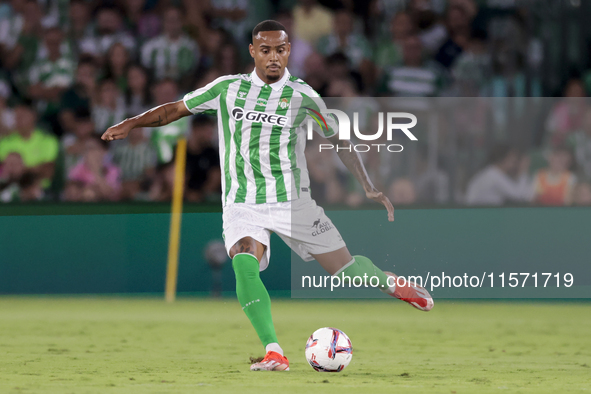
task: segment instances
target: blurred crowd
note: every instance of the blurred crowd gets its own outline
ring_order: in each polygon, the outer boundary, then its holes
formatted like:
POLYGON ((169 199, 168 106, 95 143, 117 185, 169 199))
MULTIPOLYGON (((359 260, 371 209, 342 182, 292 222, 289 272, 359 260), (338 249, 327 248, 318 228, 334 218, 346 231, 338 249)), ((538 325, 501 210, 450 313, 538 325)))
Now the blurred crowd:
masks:
MULTIPOLYGON (((263 19, 276 19, 287 28, 292 46, 288 69, 325 97, 480 97, 495 98, 565 97, 551 106, 534 132, 527 131, 528 138, 512 138, 512 132, 498 133, 487 122, 487 115, 500 116, 483 104, 482 116, 462 121, 472 123, 467 132, 443 133, 434 150, 420 145, 404 164, 398 158, 363 155, 372 179, 397 203, 500 205, 513 202, 552 205, 591 205, 591 112, 585 98, 591 89, 591 74, 577 71, 564 76, 559 92, 543 78, 544 46, 526 10, 509 0, 500 12, 487 6, 490 1, 460 0, 177 0, 16 0, 0 2, 0 201, 166 201, 171 199, 174 174, 175 144, 180 137, 187 137, 186 201, 218 201, 221 189, 216 120, 206 116, 185 118, 166 126, 133 131, 128 139, 107 145, 98 138, 108 127, 157 105, 176 100, 222 75, 252 72, 254 66, 248 52, 251 29, 263 19)), ((313 141, 308 161, 314 197, 321 203, 359 205, 366 200, 342 165, 314 154, 313 141)))

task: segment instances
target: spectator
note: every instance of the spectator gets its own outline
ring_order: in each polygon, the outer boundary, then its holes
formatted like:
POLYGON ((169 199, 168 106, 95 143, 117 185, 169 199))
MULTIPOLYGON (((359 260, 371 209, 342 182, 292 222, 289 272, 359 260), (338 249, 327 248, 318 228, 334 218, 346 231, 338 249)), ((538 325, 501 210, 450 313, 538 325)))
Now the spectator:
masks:
POLYGON ((573 198, 573 204, 577 206, 591 206, 591 184, 587 182, 583 182, 577 184, 574 189, 573 198))
POLYGON ((62 94, 74 83, 73 77, 76 66, 75 62, 68 56, 62 55, 61 49, 63 41, 63 34, 59 28, 54 27, 46 30, 44 37, 44 43, 47 50, 47 58, 36 62, 30 69, 28 95, 33 99, 38 101, 38 109, 45 119, 49 121, 52 126, 54 133, 58 135, 62 135, 61 125, 58 120, 58 114, 60 107, 60 102, 62 94))
MULTIPOLYGON (((394 17, 398 14, 405 13, 409 14, 405 10, 407 7, 407 0, 373 0, 369 2, 368 19, 366 22, 366 29, 368 32, 370 37, 378 37, 385 38, 389 41, 392 31, 393 24, 392 24, 394 17)), ((414 23, 412 20, 411 22, 414 27, 414 23)))
MULTIPOLYGON (((217 27, 221 27, 232 34, 235 41, 243 45, 250 43, 250 36, 248 28, 253 26, 248 26, 248 21, 249 1, 245 0, 202 0, 205 13, 213 19, 213 25, 217 27)), ((259 0, 259 4, 263 3, 263 10, 267 4, 259 0)))
POLYGON ((395 67, 390 67, 385 70, 385 77, 382 83, 381 92, 387 92, 395 96, 410 97, 424 97, 437 96, 442 87, 442 80, 438 70, 434 65, 423 62, 422 46, 421 42, 417 36, 411 36, 404 40, 403 49, 403 65, 395 67))
POLYGON ((28 77, 29 70, 35 61, 40 45, 43 32, 43 28, 41 24, 42 14, 39 4, 36 0, 27 0, 23 6, 22 13, 23 17, 22 22, 22 26, 13 26, 9 34, 17 34, 7 39, 5 47, 5 52, 3 55, 3 66, 10 70, 13 70, 13 75, 14 81, 19 91, 25 93, 28 85, 28 77))
POLYGON ((317 41, 322 37, 331 33, 333 22, 333 14, 328 10, 318 4, 317 0, 298 0, 298 4, 293 8, 294 26, 294 32, 296 36, 307 42, 313 47, 316 47, 317 41))
POLYGON ((411 35, 415 29, 413 25, 412 20, 409 14, 405 12, 398 12, 391 18, 390 29, 389 28, 390 36, 386 39, 382 40, 378 43, 374 52, 374 62, 377 67, 380 74, 385 68, 395 66, 401 65, 403 61, 402 52, 402 47, 405 39, 411 35))
POLYGON ((463 6, 457 5, 453 5, 448 8, 446 16, 446 21, 448 36, 447 40, 441 46, 435 56, 435 60, 440 63, 443 67, 448 68, 452 66, 459 55, 463 52, 472 36, 471 21, 469 13, 463 6))
POLYGON ((587 108, 582 122, 581 129, 571 134, 567 139, 567 146, 572 149, 573 149, 576 162, 582 176, 587 179, 591 179, 591 108, 587 108))
POLYGON ((97 138, 86 142, 85 152, 83 158, 70 171, 68 175, 68 184, 65 189, 71 189, 66 192, 67 196, 75 201, 90 201, 117 200, 119 195, 120 187, 120 169, 113 164, 108 155, 107 150, 106 143, 97 138))
POLYGON ((423 203, 436 204, 444 204, 449 201, 450 191, 450 183, 448 174, 440 169, 436 159, 433 167, 430 166, 428 154, 429 152, 425 149, 420 149, 416 161, 416 177, 414 177, 414 182, 416 194, 416 200, 423 203))
POLYGON ((125 101, 123 96, 117 87, 116 83, 111 79, 106 79, 101 82, 96 100, 92 108, 92 114, 95 130, 98 134, 102 134, 107 128, 120 122, 126 118, 127 111, 125 105, 125 101))
POLYGON ((41 180, 43 188, 47 188, 54 173, 54 166, 59 150, 59 144, 56 137, 45 133, 36 126, 37 116, 33 108, 27 104, 19 104, 15 109, 15 131, 0 140, 0 161, 4 161, 10 153, 17 153, 21 156, 26 169, 41 180))
POLYGON ((457 97, 475 97, 484 95, 484 89, 487 81, 490 77, 492 72, 491 67, 490 57, 486 50, 486 36, 483 31, 475 30, 463 51, 457 58, 452 67, 451 74, 454 80, 453 95, 457 97))
POLYGON ((330 81, 351 80, 355 82, 355 87, 357 90, 362 91, 364 86, 361 74, 349 67, 349 60, 345 54, 338 52, 331 55, 325 59, 327 81, 330 85, 330 81))
MULTIPOLYGON (((165 126, 151 128, 151 141, 156 150, 159 164, 172 162, 174 149, 179 138, 184 137, 188 134, 189 124, 189 117, 184 117, 165 126)), ((179 95, 177 83, 170 79, 164 79, 155 85, 153 93, 155 105, 159 105, 178 100, 179 95)))
POLYGON ((125 92, 127 89, 127 71, 130 61, 130 56, 126 48, 120 42, 116 42, 109 49, 106 57, 105 74, 105 78, 114 80, 116 83, 118 88, 121 92, 125 92))
POLYGON ((337 53, 344 53, 350 60, 353 69, 360 71, 367 67, 372 55, 369 43, 362 34, 354 33, 354 17, 349 11, 343 10, 339 10, 335 15, 333 23, 333 29, 331 33, 320 38, 316 46, 316 50, 325 56, 328 56, 337 53))
POLYGON ((140 44, 155 37, 160 33, 162 25, 160 17, 155 11, 154 2, 150 8, 148 8, 146 0, 125 0, 124 3, 126 18, 126 23, 138 40, 140 44))
POLYGON ((149 197, 150 201, 171 201, 173 192, 175 176, 175 167, 173 159, 168 163, 160 164, 153 183, 150 188, 149 197))
POLYGON ((10 97, 11 89, 10 85, 5 81, 0 79, 0 139, 5 135, 9 133, 14 127, 15 123, 14 112, 11 108, 7 106, 7 99, 10 97))
POLYGON ((0 166, 0 201, 5 203, 19 200, 20 188, 20 182, 26 171, 21 155, 15 152, 11 152, 4 159, 0 166))
POLYGON ((91 54, 96 57, 100 61, 104 61, 103 57, 115 42, 120 42, 133 55, 136 48, 136 39, 125 30, 121 13, 116 7, 108 6, 102 6, 96 13, 96 30, 94 34, 81 40, 79 47, 79 52, 91 54))
POLYGON ((26 172, 20 180, 19 185, 20 190, 19 193, 19 200, 24 202, 29 201, 37 201, 42 200, 45 196, 44 191, 42 185, 42 180, 35 174, 31 172, 26 172))
POLYGON ((79 109, 76 113, 74 122, 73 133, 65 135, 62 139, 62 146, 64 153, 64 172, 66 176, 70 171, 82 158, 88 143, 93 137, 95 133, 94 124, 92 120, 90 112, 86 109, 79 109))
POLYGON ((7 8, 6 13, 0 20, 0 48, 3 58, 11 48, 12 50, 16 45, 24 24, 24 16, 26 5, 26 1, 11 1, 7 8))
POLYGON ((291 12, 281 12, 274 18, 286 28, 291 46, 291 52, 288 65, 289 67, 290 74, 299 77, 304 77, 304 65, 307 58, 313 51, 313 47, 307 42, 296 35, 294 31, 294 19, 291 12))
POLYGON ((314 52, 308 56, 304 64, 304 75, 303 79, 317 92, 322 96, 324 96, 327 85, 328 75, 326 64, 326 60, 323 56, 316 52, 314 52))
POLYGON ((548 159, 549 164, 547 168, 539 170, 534 178, 534 200, 537 204, 559 206, 571 204, 573 199, 573 192, 576 181, 576 177, 569 169, 572 161, 571 152, 566 147, 556 147, 551 152, 548 159))
MULTIPOLYGON (((237 74, 240 69, 241 63, 238 49, 235 43, 230 41, 226 41, 228 42, 224 42, 217 52, 214 61, 213 69, 220 75, 226 75, 237 74)), ((250 73, 254 69, 254 65, 248 68, 250 73)))
POLYGON ((491 62, 493 74, 488 84, 488 95, 494 97, 540 97, 542 94, 542 89, 540 83, 534 74, 528 74, 525 69, 526 61, 524 50, 517 48, 514 37, 508 36, 503 39, 497 39, 492 42, 492 57, 491 62))
POLYGON ((75 114, 80 111, 90 111, 91 104, 95 99, 96 83, 97 71, 96 66, 92 57, 86 56, 79 60, 77 69, 75 75, 74 84, 62 94, 60 107, 59 118, 61 126, 66 133, 73 133, 75 125, 75 114))
POLYGON ((91 17, 90 3, 84 0, 70 0, 69 7, 69 20, 68 27, 66 31, 67 40, 72 44, 73 55, 77 58, 83 54, 83 49, 81 46, 84 42, 92 39, 94 32, 95 25, 91 17))
MULTIPOLYGON (((224 43, 233 41, 231 35, 222 28, 218 28, 216 29, 210 29, 206 30, 207 39, 203 40, 203 44, 200 47, 201 56, 198 69, 200 71, 208 70, 212 68, 220 50, 224 43)), ((202 74, 202 72, 198 72, 198 74, 202 74)))
POLYGON ((439 17, 433 8, 432 0, 410 0, 408 7, 408 11, 412 18, 414 26, 416 26, 418 30, 417 34, 426 53, 431 56, 436 53, 443 43, 447 38, 447 31, 444 25, 440 22, 439 17))
POLYGON ((548 144, 552 146, 561 146, 569 136, 574 132, 582 128, 583 119, 587 110, 586 95, 582 81, 576 78, 568 80, 564 92, 565 98, 556 104, 549 115, 546 127, 548 144))
POLYGON ((467 190, 466 203, 469 205, 502 205, 508 202, 521 202, 530 201, 532 197, 531 189, 531 185, 527 175, 527 169, 529 166, 529 160, 525 157, 521 157, 517 150, 506 145, 499 145, 492 150, 490 160, 490 164, 474 176, 469 183, 467 190))
POLYGON ((416 202, 416 193, 414 185, 409 179, 405 178, 399 178, 393 182, 388 190, 390 201, 395 205, 405 205, 412 204, 416 202))
POLYGON ((187 144, 187 154, 186 169, 187 175, 186 198, 189 201, 202 201, 221 194, 221 174, 218 151, 212 144, 212 139, 215 127, 215 120, 203 115, 195 117, 192 122, 191 131, 187 144))
POLYGON ((126 107, 128 112, 128 116, 135 116, 144 112, 150 108, 150 88, 147 70, 142 66, 138 64, 131 64, 127 71, 127 79, 128 89, 126 92, 126 107))
POLYGON ((150 180, 155 175, 156 153, 153 147, 145 137, 145 130, 141 129, 130 133, 126 144, 121 144, 113 148, 113 162, 121 169, 121 191, 120 198, 123 200, 133 200, 137 198, 140 192, 147 191, 150 180))
MULTIPOLYGON (((359 97, 359 92, 355 83, 352 79, 344 78, 339 79, 332 79, 327 88, 327 97, 359 97)), ((358 105, 363 103, 355 99, 355 102, 343 101, 338 102, 344 104, 346 112, 350 111, 351 114, 356 110, 361 112, 361 108, 358 105)), ((359 125, 360 130, 364 130, 366 125, 360 120, 359 125)), ((371 109, 378 109, 372 106, 371 109)), ((365 97, 363 101, 368 101, 371 99, 365 100, 365 97)), ((365 113, 360 115, 364 117, 365 113)))
POLYGON ((199 49, 196 43, 190 37, 183 33, 183 13, 179 8, 171 7, 166 9, 163 16, 163 34, 147 42, 143 46, 141 55, 142 63, 145 67, 152 71, 156 79, 171 78, 178 81, 192 72, 196 68, 199 57, 199 49))

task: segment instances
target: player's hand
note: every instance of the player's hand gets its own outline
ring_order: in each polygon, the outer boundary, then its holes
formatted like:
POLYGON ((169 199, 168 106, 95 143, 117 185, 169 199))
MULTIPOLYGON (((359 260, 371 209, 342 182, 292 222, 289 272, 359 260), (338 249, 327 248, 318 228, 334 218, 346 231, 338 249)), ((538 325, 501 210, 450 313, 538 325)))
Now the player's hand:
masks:
POLYGON ((101 137, 102 140, 109 141, 118 140, 126 138, 131 130, 131 128, 124 121, 118 124, 109 128, 105 131, 101 137))
POLYGON ((367 198, 371 199, 385 206, 388 212, 388 220, 390 221, 394 221, 394 208, 388 197, 383 194, 383 193, 375 189, 371 191, 367 191, 366 194, 367 198))

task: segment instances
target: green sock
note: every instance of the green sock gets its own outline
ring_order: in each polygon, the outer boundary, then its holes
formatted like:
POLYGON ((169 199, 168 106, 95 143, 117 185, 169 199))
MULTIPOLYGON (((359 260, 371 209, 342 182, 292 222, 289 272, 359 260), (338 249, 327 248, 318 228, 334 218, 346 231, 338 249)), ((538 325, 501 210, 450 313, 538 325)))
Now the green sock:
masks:
POLYGON ((351 277, 351 282, 357 276, 363 278, 366 274, 368 278, 367 281, 368 287, 370 284, 370 279, 373 275, 379 279, 379 288, 388 288, 387 281, 388 277, 382 270, 375 266, 369 258, 362 256, 353 256, 354 261, 333 275, 341 277, 351 277))
POLYGON ((269 295, 259 275, 259 262, 253 255, 247 254, 238 254, 233 258, 232 263, 236 278, 236 293, 239 302, 254 328, 264 346, 269 344, 278 342, 273 323, 271 313, 271 303, 269 295))

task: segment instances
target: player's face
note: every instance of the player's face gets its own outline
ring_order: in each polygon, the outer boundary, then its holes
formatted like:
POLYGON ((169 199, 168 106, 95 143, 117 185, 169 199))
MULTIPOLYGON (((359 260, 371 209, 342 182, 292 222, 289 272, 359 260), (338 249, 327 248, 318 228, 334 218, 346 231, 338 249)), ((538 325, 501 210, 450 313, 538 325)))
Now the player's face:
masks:
POLYGON ((290 52, 290 44, 288 40, 288 35, 283 31, 268 31, 264 32, 259 32, 253 39, 253 43, 249 47, 250 53, 255 62, 255 67, 259 76, 267 83, 272 83, 277 81, 283 76, 284 70, 287 65, 290 52))

